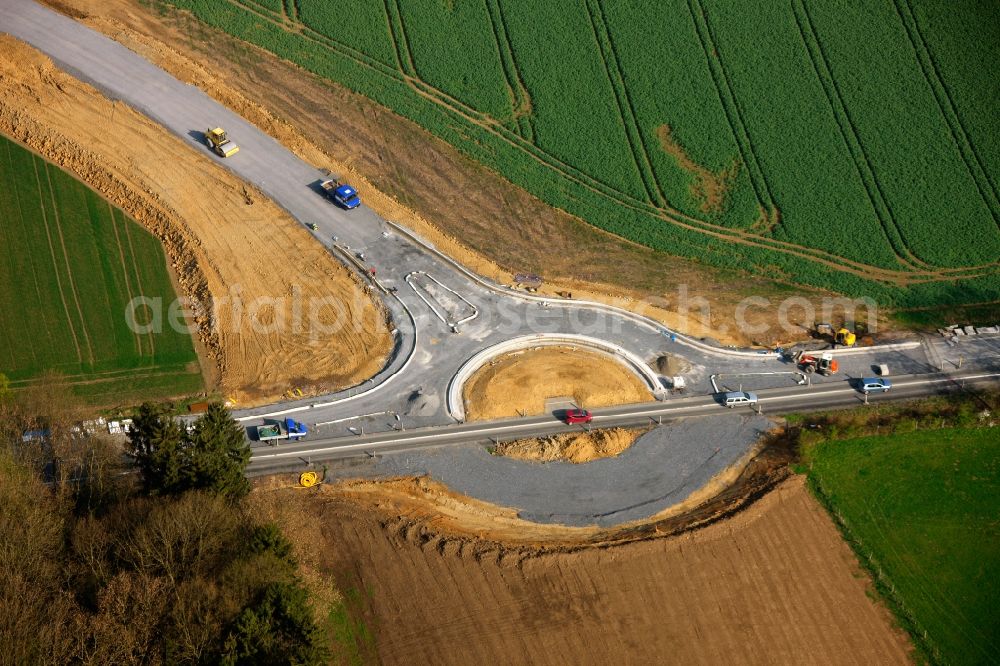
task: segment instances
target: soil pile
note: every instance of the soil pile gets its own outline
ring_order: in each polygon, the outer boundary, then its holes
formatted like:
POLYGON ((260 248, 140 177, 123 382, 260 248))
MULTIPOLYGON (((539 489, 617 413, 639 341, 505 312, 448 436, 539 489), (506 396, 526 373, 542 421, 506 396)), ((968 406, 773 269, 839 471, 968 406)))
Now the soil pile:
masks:
POLYGON ((603 458, 616 456, 628 448, 645 431, 616 428, 577 433, 566 433, 535 439, 527 439, 499 443, 493 450, 494 454, 524 460, 543 462, 562 460, 574 463, 584 463, 603 458))
POLYGON ((689 362, 682 357, 669 354, 663 354, 658 358, 656 363, 657 367, 657 371, 661 374, 668 376, 677 376, 682 375, 690 371, 691 367, 689 362))
POLYGON ((202 353, 210 358, 209 384, 221 376, 221 391, 241 404, 274 399, 294 386, 310 393, 349 386, 378 372, 392 346, 384 313, 350 272, 330 256, 298 223, 258 192, 124 104, 112 102, 91 87, 57 69, 47 57, 11 37, 0 37, 0 130, 77 176, 161 239, 181 294, 197 302, 193 315, 202 353), (301 325, 293 326, 296 302, 303 312, 301 325), (308 308, 310 302, 325 303, 314 312, 308 308), (350 325, 335 327, 336 320, 350 325))
POLYGON ((614 359, 597 353, 572 348, 544 347, 500 356, 478 370, 465 384, 464 397, 467 420, 479 420, 521 415, 536 415, 545 412, 547 398, 571 396, 576 405, 587 408, 649 401, 653 398, 642 381, 630 370, 614 359))

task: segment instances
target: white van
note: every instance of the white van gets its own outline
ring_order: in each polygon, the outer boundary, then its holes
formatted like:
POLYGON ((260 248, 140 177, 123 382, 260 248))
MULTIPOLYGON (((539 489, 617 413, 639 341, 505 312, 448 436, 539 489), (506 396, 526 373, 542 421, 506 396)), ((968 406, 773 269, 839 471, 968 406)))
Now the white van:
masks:
POLYGON ((739 406, 751 406, 757 404, 758 398, 756 394, 751 392, 733 391, 724 394, 724 403, 726 407, 731 408, 739 406))

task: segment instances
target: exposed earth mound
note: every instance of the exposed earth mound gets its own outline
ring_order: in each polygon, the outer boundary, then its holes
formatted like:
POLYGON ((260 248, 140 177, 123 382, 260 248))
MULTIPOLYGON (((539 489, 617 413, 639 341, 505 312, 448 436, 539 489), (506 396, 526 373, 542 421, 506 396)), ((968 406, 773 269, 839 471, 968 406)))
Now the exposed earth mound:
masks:
MULTIPOLYGON (((520 415, 537 415, 546 411, 546 400, 553 398, 569 398, 577 405, 585 408, 642 402, 653 399, 650 392, 639 378, 622 364, 604 355, 573 348, 543 347, 503 355, 479 369, 465 384, 464 395, 467 420, 478 420, 520 415)), ((559 407, 571 407, 568 402, 559 407)))
POLYGON ((98 91, 57 69, 48 58, 13 38, 0 35, 0 130, 77 176, 160 238, 181 294, 203 305, 194 315, 197 337, 211 361, 208 365, 224 394, 242 403, 271 400, 295 386, 311 393, 335 389, 359 382, 379 371, 392 345, 383 310, 373 302, 362 284, 310 237, 304 228, 261 194, 126 105, 110 101, 98 91), (302 325, 293 327, 296 301, 303 308, 302 325), (312 326, 311 300, 325 304, 314 311, 320 326, 312 326), (335 327, 335 318, 342 316, 348 325, 335 327))
POLYGON ((564 460, 575 463, 584 463, 594 460, 618 455, 632 444, 643 431, 631 429, 616 428, 612 429, 577 433, 565 433, 534 439, 526 439, 500 443, 493 450, 494 454, 522 460, 545 462, 564 460))

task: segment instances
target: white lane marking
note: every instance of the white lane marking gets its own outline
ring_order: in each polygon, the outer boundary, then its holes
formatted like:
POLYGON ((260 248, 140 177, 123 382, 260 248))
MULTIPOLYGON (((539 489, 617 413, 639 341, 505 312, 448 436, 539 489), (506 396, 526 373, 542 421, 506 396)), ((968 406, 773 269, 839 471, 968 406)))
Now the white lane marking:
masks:
MULTIPOLYGON (((330 452, 361 450, 403 443, 410 443, 422 440, 443 438, 453 433, 455 436, 482 433, 502 434, 506 432, 555 425, 563 425, 560 421, 553 420, 539 423, 532 422, 499 426, 490 426, 450 433, 430 433, 416 436, 349 445, 331 446, 320 449, 310 449, 302 451, 292 451, 253 455, 253 459, 257 460, 290 457, 300 457, 330 452)), ((609 420, 628 417, 643 416, 667 412, 674 412, 711 407, 714 403, 709 401, 702 404, 673 407, 663 406, 649 410, 619 414, 595 415, 594 420, 609 420)), ((957 378, 936 378, 917 380, 912 380, 895 385, 899 387, 916 386, 935 383, 1000 377, 1000 373, 988 373, 957 378)), ((857 393, 851 386, 846 388, 829 389, 814 393, 795 394, 766 398, 769 402, 801 398, 819 395, 847 393, 857 393)))

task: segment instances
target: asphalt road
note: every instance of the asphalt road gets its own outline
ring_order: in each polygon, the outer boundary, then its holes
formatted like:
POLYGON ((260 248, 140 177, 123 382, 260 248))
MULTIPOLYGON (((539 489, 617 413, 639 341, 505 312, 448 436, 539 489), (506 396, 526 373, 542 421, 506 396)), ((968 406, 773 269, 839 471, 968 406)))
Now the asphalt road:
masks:
POLYGON ((968 339, 954 345, 937 338, 911 344, 837 352, 842 374, 832 378, 816 378, 814 386, 795 386, 794 368, 774 354, 725 349, 680 335, 628 312, 576 301, 542 302, 481 280, 366 207, 347 212, 336 207, 319 192, 318 182, 328 176, 300 159, 263 132, 198 89, 178 81, 137 54, 81 24, 28 0, 0 0, 0 30, 22 39, 50 56, 57 65, 151 118, 198 151, 254 185, 303 224, 315 223, 314 239, 359 274, 376 267, 381 286, 393 292, 382 297, 396 325, 396 350, 382 371, 360 385, 335 394, 237 412, 237 417, 250 426, 266 416, 289 414, 312 425, 325 424, 308 441, 276 447, 256 446, 251 471, 259 473, 300 462, 502 437, 536 435, 566 429, 551 416, 489 423, 457 424, 446 408, 447 386, 464 362, 483 350, 516 337, 532 334, 588 333, 651 364, 664 352, 684 357, 692 368, 686 375, 691 397, 596 411, 595 426, 629 425, 659 417, 706 415, 725 411, 713 401, 711 379, 714 375, 722 391, 739 387, 759 392, 764 414, 858 403, 859 396, 842 378, 872 375, 872 366, 888 362, 895 380, 891 396, 873 396, 871 401, 928 394, 954 387, 954 378, 935 376, 897 377, 963 369, 965 382, 994 381, 1000 369, 1000 339, 968 339), (211 154, 202 143, 203 130, 222 125, 242 151, 225 161, 211 154), (367 425, 389 431, 348 438, 331 436, 367 425), (476 316, 453 329, 449 320, 466 318, 475 310, 476 316), (390 431, 400 423, 406 432, 390 431), (349 259, 359 252, 365 259, 349 259))
MULTIPOLYGON (((305 464, 351 457, 368 456, 431 447, 495 440, 509 440, 583 429, 588 427, 583 425, 568 426, 552 414, 526 418, 493 420, 405 430, 362 434, 346 437, 314 438, 294 443, 284 442, 274 446, 255 448, 249 468, 251 474, 268 473, 290 467, 300 467, 305 464)), ((713 394, 673 399, 658 403, 644 403, 592 410, 595 418, 589 427, 602 428, 649 425, 675 418, 731 414, 713 394)), ((847 381, 758 391, 760 413, 766 416, 794 412, 859 406, 865 404, 865 397, 847 381)), ((894 377, 891 392, 868 395, 868 404, 939 394, 974 388, 993 386, 1000 382, 1000 369, 988 372, 975 371, 959 373, 894 377)), ((748 407, 737 411, 750 412, 748 407)))

